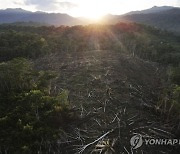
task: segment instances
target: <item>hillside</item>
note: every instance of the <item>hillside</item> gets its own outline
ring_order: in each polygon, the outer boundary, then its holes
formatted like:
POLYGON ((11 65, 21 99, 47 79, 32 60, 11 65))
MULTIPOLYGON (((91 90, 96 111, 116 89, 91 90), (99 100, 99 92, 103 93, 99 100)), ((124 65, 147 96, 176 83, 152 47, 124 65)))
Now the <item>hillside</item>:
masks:
POLYGON ((156 153, 175 154, 179 152, 179 146, 161 146, 145 145, 134 150, 130 143, 131 137, 138 133, 145 138, 162 138, 164 139, 179 138, 180 134, 179 123, 180 105, 179 107, 180 93, 179 69, 180 55, 180 38, 172 34, 139 24, 125 23, 119 23, 115 25, 98 25, 78 26, 68 27, 64 26, 58 27, 35 27, 4 25, 0 25, 0 127, 0 153, 46 153, 65 154, 84 153, 84 154, 101 152, 110 154, 114 152, 118 154, 121 153, 156 153))
MULTIPOLYGON (((142 132, 148 135, 152 135, 157 138, 161 138, 162 136, 173 137, 174 134, 162 133, 163 130, 170 131, 169 129, 164 127, 161 119, 158 115, 154 114, 153 107, 156 103, 158 95, 160 92, 159 88, 162 86, 161 80, 163 80, 163 70, 156 64, 144 61, 138 58, 134 58, 125 54, 117 53, 119 52, 100 50, 95 50, 91 51, 86 51, 82 53, 73 53, 67 54, 65 53, 52 55, 38 59, 36 62, 38 69, 52 70, 60 73, 61 74, 54 84, 56 85, 56 88, 68 89, 70 93, 69 98, 73 106, 76 106, 80 119, 75 121, 71 124, 74 129, 67 129, 72 136, 78 139, 73 139, 67 135, 60 142, 65 143, 61 145, 64 153, 74 153, 82 150, 83 153, 89 153, 95 149, 95 146, 101 142, 98 142, 84 150, 83 146, 92 142, 107 132, 111 130, 113 131, 102 140, 105 141, 110 140, 110 145, 114 142, 113 148, 117 154, 127 151, 123 148, 125 147, 130 152, 129 142, 134 133, 142 132), (69 140, 74 144, 67 144, 69 140), (158 135, 152 131, 154 131, 160 134, 158 135), (78 147, 73 147, 75 145, 78 147)), ((160 150, 166 153, 175 152, 175 149, 167 148, 156 148, 153 150, 149 148, 143 150, 147 152, 151 150, 156 153, 160 150)))

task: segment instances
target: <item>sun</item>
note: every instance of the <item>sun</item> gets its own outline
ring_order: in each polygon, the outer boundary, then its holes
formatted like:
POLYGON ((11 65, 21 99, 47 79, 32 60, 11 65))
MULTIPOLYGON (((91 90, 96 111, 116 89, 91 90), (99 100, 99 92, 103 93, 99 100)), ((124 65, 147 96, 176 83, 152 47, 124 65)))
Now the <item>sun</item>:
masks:
POLYGON ((97 21, 102 19, 102 17, 106 14, 96 11, 92 12, 84 12, 84 16, 83 14, 84 17, 90 19, 88 20, 92 20, 97 21))
POLYGON ((85 10, 85 7, 83 11, 81 10, 80 10, 83 17, 87 18, 91 20, 100 20, 105 14, 105 13, 102 9, 101 7, 101 9, 91 7, 87 8, 85 10))
POLYGON ((92 0, 90 1, 85 1, 84 3, 84 0, 78 8, 77 7, 74 13, 75 14, 80 17, 84 17, 89 19, 92 20, 98 21, 99 20, 105 15, 108 13, 107 10, 106 4, 105 6, 102 2, 103 1, 92 0))

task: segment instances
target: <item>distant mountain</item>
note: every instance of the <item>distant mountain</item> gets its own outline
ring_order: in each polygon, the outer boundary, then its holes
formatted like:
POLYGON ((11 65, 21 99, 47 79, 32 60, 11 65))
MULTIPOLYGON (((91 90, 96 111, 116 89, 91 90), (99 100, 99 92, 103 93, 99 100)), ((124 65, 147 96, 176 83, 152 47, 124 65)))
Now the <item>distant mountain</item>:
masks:
POLYGON ((176 7, 169 6, 165 6, 157 7, 159 6, 155 6, 149 9, 138 11, 133 11, 126 14, 126 15, 139 14, 143 14, 156 13, 165 11, 170 10, 176 7))
POLYGON ((15 8, 17 9, 12 9, 0 10, 0 24, 5 23, 23 22, 35 22, 42 23, 50 25, 57 25, 55 26, 62 25, 73 25, 80 24, 81 22, 80 20, 72 17, 66 14, 56 13, 48 13, 37 11, 39 12, 32 12, 21 9, 19 8, 15 8))
POLYGON ((27 14, 27 13, 31 14, 32 12, 24 10, 20 8, 13 8, 15 9, 12 8, 8 8, 4 10, 0 10, 0 13, 3 14, 10 14, 14 13, 15 14, 27 14))
POLYGON ((120 22, 135 22, 148 25, 165 30, 172 31, 170 32, 175 32, 180 34, 180 8, 176 7, 166 6, 158 7, 156 6, 149 9, 140 11, 135 11, 127 13, 123 15, 106 15, 103 20, 104 23, 109 24, 114 24, 120 22))
POLYGON ((176 32, 180 33, 180 8, 171 8, 170 10, 170 7, 159 7, 159 10, 157 6, 156 8, 148 9, 148 11, 142 11, 142 13, 134 14, 127 14, 119 17, 117 21, 121 20, 125 21, 129 21, 134 22, 145 24, 156 27, 162 29, 174 32, 176 32), (146 12, 150 12, 150 10, 157 11, 155 12, 148 13, 146 12), (147 13, 144 13, 145 12, 147 13))
MULTIPOLYGON (((159 7, 156 6, 152 7, 152 8, 140 11, 134 11, 127 13, 123 15, 113 15, 109 14, 105 16, 101 22, 101 23, 110 24, 114 24, 120 22, 135 22, 145 24, 159 28, 174 32, 176 32, 180 33, 180 7, 164 6, 159 7)), ((38 12, 33 12, 24 10, 20 8, 13 9, 9 8, 5 10, 0 10, 0 24, 5 24, 14 23, 17 25, 56 25, 54 26, 67 25, 71 26, 74 25, 79 25, 90 24, 94 22, 88 19, 84 18, 75 18, 66 14, 56 13, 49 13, 37 11, 38 12)))

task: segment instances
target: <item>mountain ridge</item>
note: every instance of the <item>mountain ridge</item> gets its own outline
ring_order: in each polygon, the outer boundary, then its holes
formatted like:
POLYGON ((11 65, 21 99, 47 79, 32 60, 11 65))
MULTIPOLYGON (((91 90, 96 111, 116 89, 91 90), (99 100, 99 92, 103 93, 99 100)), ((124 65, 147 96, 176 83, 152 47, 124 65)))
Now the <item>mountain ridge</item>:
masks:
POLYGON ((144 14, 143 13, 139 14, 133 14, 120 16, 115 20, 120 20, 132 22, 135 22, 152 26, 163 30, 167 30, 172 32, 179 33, 180 35, 180 8, 174 8, 166 10, 157 12, 144 14))
MULTIPOLYGON (((107 24, 115 24, 119 22, 135 22, 152 26, 165 30, 171 31, 172 32, 176 32, 180 33, 180 18, 179 20, 180 12, 180 8, 178 7, 166 6, 155 6, 149 9, 138 11, 132 11, 128 13, 121 15, 116 15, 108 14, 101 19, 100 23, 107 24)), ((25 22, 42 23, 38 25, 40 25, 44 24, 45 25, 52 25, 56 26, 65 25, 69 26, 78 25, 85 25, 87 24, 98 23, 91 20, 81 17, 73 17, 67 14, 63 13, 50 13, 38 11, 34 12, 28 11, 21 8, 17 8, 13 9, 12 8, 8 8, 4 10, 0 10, 0 24, 2 24, 7 23, 5 24, 17 23, 21 22, 21 23, 25 22)))
POLYGON ((154 13, 166 11, 174 8, 178 8, 177 7, 167 6, 163 6, 157 7, 159 6, 155 6, 151 7, 151 8, 138 11, 132 11, 125 14, 125 15, 138 14, 143 14, 154 13))
POLYGON ((71 16, 67 14, 61 13, 50 13, 38 11, 34 12, 29 11, 21 9, 22 8, 17 8, 13 9, 10 8, 3 10, 0 10, 0 24, 8 23, 23 22, 36 22, 43 23, 49 25, 57 25, 55 26, 64 25, 70 25, 68 26, 74 25, 80 23, 80 20, 71 16))

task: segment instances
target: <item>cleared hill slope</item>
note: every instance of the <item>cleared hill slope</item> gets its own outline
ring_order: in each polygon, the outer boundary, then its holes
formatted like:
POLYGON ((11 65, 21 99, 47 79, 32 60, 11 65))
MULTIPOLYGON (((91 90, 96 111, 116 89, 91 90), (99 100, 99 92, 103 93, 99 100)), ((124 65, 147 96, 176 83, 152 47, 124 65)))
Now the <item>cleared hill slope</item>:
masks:
MULTIPOLYGON (((55 91, 60 88, 70 90, 69 100, 76 109, 82 119, 72 122, 72 128, 67 128, 68 135, 65 135, 60 142, 65 143, 61 145, 64 153, 73 153, 78 152, 89 153, 96 149, 96 145, 101 144, 100 140, 85 148, 85 146, 94 141, 106 133, 112 131, 101 140, 105 141, 109 140, 110 144, 116 153, 131 152, 130 139, 134 134, 139 133, 144 135, 142 136, 150 136, 156 138, 171 138, 176 137, 171 132, 171 128, 165 124, 159 112, 155 110, 155 108, 163 83, 165 73, 163 68, 159 68, 158 64, 146 61, 113 51, 99 50, 92 51, 86 51, 78 53, 71 53, 53 54, 49 56, 38 59, 35 64, 38 69, 52 70, 60 73, 59 78, 53 83, 56 88, 51 91, 55 91)), ((170 147, 155 146, 153 147, 144 146, 133 152, 138 153, 142 151, 146 153, 152 152, 157 153, 161 151, 164 153, 176 153, 176 148, 170 147)))

